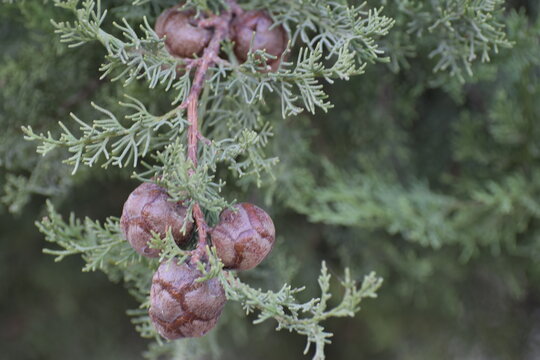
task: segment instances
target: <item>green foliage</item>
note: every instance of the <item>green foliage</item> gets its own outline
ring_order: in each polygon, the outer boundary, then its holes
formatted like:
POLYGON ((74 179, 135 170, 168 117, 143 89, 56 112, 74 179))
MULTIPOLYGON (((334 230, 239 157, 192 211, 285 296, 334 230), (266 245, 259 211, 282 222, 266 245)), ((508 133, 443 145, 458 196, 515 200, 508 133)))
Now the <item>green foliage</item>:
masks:
MULTIPOLYGON (((103 270, 112 281, 121 282, 142 306, 128 312, 141 336, 154 339, 145 355, 149 358, 238 358, 238 352, 249 346, 263 359, 265 353, 297 360, 298 353, 272 341, 284 332, 269 336, 266 322, 306 337, 306 353, 315 358, 468 358, 472 357, 524 359, 534 336, 533 309, 538 306, 538 240, 540 176, 538 143, 540 26, 537 2, 525 1, 521 11, 500 0, 368 1, 240 0, 244 9, 264 9, 291 34, 288 51, 277 72, 260 72, 269 56, 260 50, 240 65, 228 40, 222 44, 221 61, 209 69, 198 110, 205 142, 198 150, 198 167, 186 157, 187 114, 178 107, 190 91, 193 71, 175 72, 185 62, 169 55, 151 27, 157 15, 175 1, 60 1, 38 5, 29 1, 0 6, 0 27, 9 29, 9 36, 0 36, 3 51, 0 73, 0 178, 4 188, 2 200, 12 212, 20 212, 35 193, 67 207, 79 183, 93 183, 114 176, 155 182, 166 188, 174 200, 186 200, 190 216, 195 202, 199 203, 210 226, 216 222, 219 212, 237 201, 266 202, 278 229, 278 246, 262 266, 239 277, 225 271, 210 247, 209 266, 202 266, 203 279, 218 277, 231 300, 218 327, 204 338, 162 343, 154 331, 146 311, 151 274, 160 261, 185 260, 192 246, 178 249, 171 236, 153 239, 152 246, 161 250, 161 259, 148 260, 135 254, 120 236, 117 213, 101 214, 101 220, 69 218, 65 221, 51 205, 38 227, 52 245, 46 252, 59 259, 80 253, 86 271, 103 270), (346 270, 339 289, 331 286, 328 268, 350 268, 353 274, 376 272, 386 280, 368 274, 360 285, 346 270), (379 297, 348 323, 330 319, 354 316, 361 300, 375 296, 379 297), (319 279, 320 294, 295 283, 314 285, 314 274, 324 260, 319 279)), ((219 12, 228 6, 225 1, 191 0, 185 6, 219 12)))
MULTIPOLYGON (((38 153, 43 155, 62 149, 72 155, 63 162, 73 167, 74 175, 82 165, 89 167, 95 165, 137 168, 140 163, 146 167, 135 176, 144 181, 155 179, 166 188, 174 200, 186 200, 189 217, 196 202, 213 217, 231 203, 220 194, 226 182, 216 177, 220 164, 224 164, 235 178, 251 177, 261 187, 263 172, 272 175, 272 167, 278 162, 276 157, 267 158, 264 150, 272 135, 271 126, 260 116, 269 93, 280 99, 282 116, 297 115, 306 109, 313 114, 317 107, 326 111, 331 108, 320 79, 332 84, 334 78, 346 80, 363 72, 365 60, 375 61, 380 54, 372 37, 385 35, 392 24, 390 19, 381 15, 379 10, 367 12, 364 5, 353 9, 337 3, 330 8, 318 3, 301 2, 296 10, 296 20, 300 12, 310 14, 310 22, 295 25, 295 33, 291 29, 291 18, 275 19, 292 32, 291 48, 300 40, 306 45, 299 50, 296 61, 283 61, 280 69, 274 73, 259 72, 269 56, 258 50, 243 64, 237 64, 231 46, 225 45, 223 49, 233 61, 219 63, 211 70, 201 100, 205 134, 211 139, 200 151, 197 167, 185 155, 186 124, 184 109, 174 108, 161 115, 153 115, 139 99, 126 95, 129 102, 120 104, 126 114, 123 121, 111 111, 97 105, 91 104, 103 117, 87 123, 76 115, 70 115, 79 127, 78 133, 60 122, 60 136, 54 137, 51 131, 37 134, 32 127, 22 127, 27 140, 39 141, 38 153), (316 28, 323 36, 310 38, 307 31, 316 28), (332 10, 337 16, 330 22, 322 17, 332 10), (238 103, 242 110, 238 119, 238 103)), ((75 48, 97 40, 106 48, 105 62, 101 65, 102 79, 123 80, 125 85, 145 80, 149 90, 160 86, 160 91, 175 93, 171 101, 172 106, 185 100, 190 88, 190 69, 177 78, 176 69, 183 61, 170 57, 145 17, 140 27, 141 37, 125 19, 111 31, 104 29, 108 11, 102 9, 100 1, 55 1, 56 6, 71 11, 76 17, 75 21, 52 21, 62 41, 75 48), (115 35, 119 31, 123 38, 115 35)), ((210 259, 210 271, 203 268, 206 278, 219 276, 227 289, 228 299, 242 302, 248 313, 256 307, 261 311, 259 322, 273 316, 278 322, 278 329, 284 328, 307 336, 308 344, 315 344, 315 359, 324 359, 324 347, 331 335, 319 323, 331 317, 354 316, 362 297, 374 297, 381 281, 370 274, 359 290, 347 271, 342 283, 346 292, 341 304, 331 310, 325 310, 330 296, 329 277, 324 265, 319 279, 322 295, 303 304, 297 303, 292 295, 300 290, 286 285, 277 293, 260 291, 231 278, 225 278, 219 262, 212 265, 215 254, 210 259), (300 317, 309 312, 312 318, 300 317)), ((148 276, 133 279, 143 271, 141 266, 149 266, 149 274, 157 262, 147 262, 131 254, 118 233, 118 220, 111 218, 102 225, 89 219, 78 221, 72 215, 66 224, 49 203, 49 215, 38 226, 48 240, 59 245, 60 249, 45 250, 60 260, 67 255, 82 254, 87 263, 85 270, 103 270, 113 279, 122 279, 132 294, 146 306, 144 284, 149 287, 148 276)), ((151 246, 162 249, 160 261, 176 258, 185 261, 188 254, 176 248, 170 234, 163 241, 155 235, 151 246)), ((134 321, 143 336, 155 336, 147 316, 135 310, 134 321)), ((194 3, 203 11, 207 3, 194 3)))
POLYGON ((298 211, 305 214, 311 221, 334 225, 352 226, 367 230, 384 229, 390 234, 400 234, 404 239, 436 248, 446 245, 461 244, 464 257, 470 257, 474 252, 481 251, 480 247, 489 246, 494 253, 499 253, 502 247, 513 252, 521 249, 519 238, 531 222, 540 215, 540 204, 537 200, 539 179, 537 172, 529 176, 513 175, 503 179, 499 182, 491 181, 486 183, 485 188, 474 186, 460 196, 451 196, 435 192, 419 182, 413 187, 396 186, 387 182, 380 178, 370 178, 362 174, 343 174, 332 169, 328 175, 327 184, 317 188, 315 192, 316 196, 307 201, 290 204, 298 211))
POLYGON ((345 270, 345 275, 341 283, 345 290, 342 300, 338 305, 327 311, 327 304, 331 297, 330 288, 330 276, 324 261, 318 281, 321 291, 321 298, 315 298, 305 303, 296 303, 295 294, 301 292, 304 288, 292 288, 288 285, 284 285, 278 292, 262 292, 242 283, 238 279, 227 274, 221 274, 221 280, 224 285, 228 300, 229 299, 241 302, 247 314, 256 310, 260 311, 254 323, 260 323, 270 318, 275 319, 278 323, 277 330, 286 329, 307 337, 307 344, 303 354, 308 353, 312 344, 315 350, 313 360, 320 360, 325 359, 324 345, 330 342, 331 333, 325 332, 321 322, 332 317, 353 317, 359 309, 359 303, 365 298, 376 298, 376 292, 382 284, 382 279, 378 278, 372 273, 365 277, 360 287, 357 288, 356 283, 351 277, 348 269, 345 270), (307 313, 311 317, 303 317, 307 313))
POLYGON ((57 245, 60 248, 52 249, 45 248, 44 253, 56 256, 55 261, 59 261, 70 255, 81 254, 86 263, 82 271, 94 271, 99 269, 107 274, 113 279, 119 279, 120 274, 129 267, 130 271, 125 271, 122 278, 127 282, 135 280, 141 283, 135 285, 139 292, 136 297, 140 298, 148 292, 149 277, 147 271, 144 279, 138 279, 133 275, 140 274, 146 260, 135 253, 120 233, 117 218, 108 218, 104 224, 87 218, 82 221, 76 218, 72 213, 66 223, 55 210, 52 204, 47 204, 48 215, 36 224, 41 232, 45 235, 46 240, 57 245))
POLYGON ((511 47, 512 43, 508 40, 503 19, 504 0, 481 0, 477 1, 461 0, 440 0, 426 2, 413 0, 401 1, 386 0, 383 3, 394 11, 397 31, 392 32, 386 40, 386 45, 391 58, 392 69, 396 71, 402 68, 409 69, 411 60, 420 56, 435 60, 432 64, 434 72, 444 71, 464 82, 465 78, 473 75, 473 64, 478 60, 489 62, 491 53, 497 54, 501 48, 511 47))
MULTIPOLYGON (((271 319, 277 320, 277 330, 286 329, 307 337, 308 344, 304 352, 307 354, 312 343, 315 348, 314 360, 325 359, 324 348, 332 334, 325 331, 320 323, 332 317, 352 317, 360 310, 359 305, 363 299, 376 297, 376 292, 382 283, 382 279, 376 277, 374 273, 366 276, 359 289, 346 268, 344 277, 340 282, 344 289, 343 299, 333 309, 327 309, 328 303, 332 295, 330 287, 330 276, 324 261, 318 281, 321 291, 321 296, 299 304, 294 296, 304 288, 294 288, 286 284, 277 292, 255 289, 240 281, 237 276, 230 272, 223 271, 222 265, 214 252, 210 252, 209 270, 199 263, 204 275, 199 281, 204 281, 217 276, 224 286, 228 300, 240 302, 247 314, 256 311, 260 311, 255 324, 271 319)), ((108 218, 103 225, 86 217, 83 221, 76 219, 72 213, 66 223, 48 202, 48 215, 36 224, 47 240, 55 244, 57 249, 45 249, 44 253, 56 256, 55 261, 59 261, 68 255, 81 254, 86 263, 82 271, 102 270, 113 280, 122 280, 132 295, 142 302, 141 308, 146 308, 149 304, 147 300, 150 284, 150 276, 160 262, 174 258, 179 262, 187 260, 187 254, 178 249, 170 233, 162 240, 155 234, 152 245, 163 250, 160 259, 148 260, 135 253, 119 232, 118 219, 108 218)), ((156 332, 150 324, 146 311, 133 310, 129 312, 138 331, 145 337, 157 337, 156 332)))
POLYGON ((38 147, 38 153, 44 155, 59 147, 66 147, 69 152, 73 154, 70 158, 66 159, 65 163, 73 166, 73 175, 81 163, 90 167, 98 162, 102 162, 102 166, 106 168, 109 165, 124 167, 130 165, 137 166, 140 157, 143 157, 156 148, 162 148, 168 141, 173 140, 185 129, 187 122, 179 116, 178 110, 174 109, 165 114, 158 116, 150 114, 143 104, 136 99, 128 97, 129 103, 119 103, 122 107, 135 110, 132 114, 126 115, 125 119, 131 124, 125 126, 109 111, 94 104, 91 105, 106 117, 106 118, 94 120, 90 126, 71 113, 72 118, 80 125, 81 136, 77 137, 60 121, 60 126, 63 131, 59 139, 54 139, 51 133, 35 135, 31 127, 23 127, 23 131, 26 135, 26 140, 36 140, 41 141, 42 145, 38 147), (165 127, 165 131, 159 130, 165 127))

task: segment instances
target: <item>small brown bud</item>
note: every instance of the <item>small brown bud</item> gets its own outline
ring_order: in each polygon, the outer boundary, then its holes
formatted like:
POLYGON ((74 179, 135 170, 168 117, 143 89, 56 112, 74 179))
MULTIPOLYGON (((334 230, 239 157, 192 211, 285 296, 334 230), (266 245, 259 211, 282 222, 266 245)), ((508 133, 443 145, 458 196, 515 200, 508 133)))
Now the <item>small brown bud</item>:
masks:
POLYGON ((132 192, 125 203, 120 221, 121 228, 124 236, 135 250, 142 255, 149 257, 155 257, 159 256, 159 249, 150 248, 148 243, 152 238, 151 230, 159 234, 162 238, 166 236, 166 232, 170 228, 174 239, 178 245, 182 245, 186 243, 193 227, 193 222, 188 222, 185 235, 181 230, 186 218, 187 209, 180 204, 169 201, 169 197, 165 189, 153 183, 143 183, 132 192))
POLYGON ((251 47, 251 51, 259 50, 263 50, 267 53, 276 56, 278 59, 269 59, 268 64, 273 72, 278 69, 281 60, 280 58, 288 45, 288 36, 286 31, 281 25, 272 27, 274 24, 272 18, 264 11, 253 11, 244 12, 233 20, 232 27, 232 34, 235 45, 234 50, 236 55, 241 62, 246 61, 251 47))
POLYGON ((208 44, 211 38, 212 32, 209 30, 198 26, 198 19, 194 18, 195 12, 191 10, 180 11, 178 7, 170 8, 163 12, 158 18, 155 25, 155 31, 160 38, 166 36, 165 44, 168 51, 171 55, 184 58, 192 58, 196 56, 201 55, 204 49, 208 44))
POLYGON ((195 265, 187 264, 178 265, 175 261, 167 263, 162 263, 153 276, 150 296, 151 302, 149 314, 153 323, 160 335, 168 339, 175 339, 189 337, 199 337, 204 335, 216 325, 226 301, 225 292, 219 280, 215 278, 202 282, 194 282, 202 275, 195 265))
POLYGON ((275 240, 275 228, 271 218, 265 211, 254 205, 247 203, 235 204, 236 212, 230 209, 225 209, 220 215, 220 221, 210 232, 212 243, 216 249, 217 253, 227 269, 245 270, 250 269, 258 265, 268 254, 271 250, 275 240))

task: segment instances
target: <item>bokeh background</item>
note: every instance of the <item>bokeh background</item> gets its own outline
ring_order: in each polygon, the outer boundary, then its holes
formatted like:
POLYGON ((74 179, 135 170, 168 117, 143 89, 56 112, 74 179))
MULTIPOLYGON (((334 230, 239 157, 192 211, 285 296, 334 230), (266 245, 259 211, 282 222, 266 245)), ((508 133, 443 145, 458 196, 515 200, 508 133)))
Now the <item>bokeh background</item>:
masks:
MULTIPOLYGON (((321 259, 327 260, 332 274, 338 277, 343 266, 350 266, 358 278, 373 269, 385 279, 378 298, 365 302, 356 318, 329 321, 328 328, 335 333, 327 359, 461 359, 540 360, 540 81, 540 29, 538 0, 505 1, 503 11, 495 14, 513 47, 500 46, 497 53, 490 51, 491 62, 473 61, 473 76, 463 72, 463 82, 448 70, 433 72, 437 59, 428 55, 447 39, 439 29, 421 35, 408 31, 413 18, 422 14, 404 12, 399 1, 369 1, 369 6, 385 5, 388 15, 396 19, 396 26, 380 43, 392 58, 389 64, 368 64, 365 75, 327 87, 335 107, 331 112, 284 121, 276 118, 276 140, 269 147, 282 158, 274 185, 259 191, 252 186, 226 189, 233 196, 242 191, 257 202, 274 199, 270 206, 279 232, 278 251, 262 267, 263 274, 286 262, 292 284, 314 286, 321 259), (331 170, 321 164, 323 158, 334 165, 331 170), (305 184, 313 185, 306 194, 305 184)), ((120 215, 124 201, 137 183, 129 178, 131 171, 84 169, 72 177, 61 161, 65 154, 58 152, 41 159, 35 152, 36 144, 24 141, 20 126, 29 124, 41 131, 54 130, 58 120, 67 121, 70 111, 87 120, 94 117, 89 101, 113 108, 124 89, 118 84, 99 80, 99 64, 104 52, 98 45, 69 49, 59 43, 49 20, 68 16, 49 2, 0 3, 0 189, 0 359, 141 359, 149 342, 139 337, 125 311, 138 305, 119 283, 111 283, 103 273, 81 273, 82 260, 74 256, 57 263, 42 251, 47 245, 33 223, 44 215, 45 198, 51 198, 64 215, 70 212, 97 219, 120 215)), ((302 359, 303 338, 287 333, 274 333, 272 323, 253 326, 233 308, 227 312, 221 359, 302 359)), ((134 83, 128 90, 145 98, 156 113, 168 106, 169 100, 134 83)), ((106 1, 113 15, 137 22, 138 16, 125 1, 106 1)), ((453 1, 424 1, 426 11, 448 5, 453 1)), ((153 14, 172 1, 140 8, 153 14)), ((473 1, 478 7, 487 1, 473 1)))

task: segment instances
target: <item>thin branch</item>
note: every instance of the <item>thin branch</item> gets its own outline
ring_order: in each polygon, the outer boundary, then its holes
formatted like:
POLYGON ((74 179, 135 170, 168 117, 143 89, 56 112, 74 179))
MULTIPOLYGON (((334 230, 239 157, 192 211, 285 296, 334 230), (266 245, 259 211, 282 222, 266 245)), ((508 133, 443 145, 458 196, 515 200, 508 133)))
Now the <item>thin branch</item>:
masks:
MULTIPOLYGON (((198 105, 200 95, 204 86, 205 78, 209 68, 220 61, 218 54, 223 40, 229 36, 232 14, 241 11, 235 1, 229 1, 230 10, 226 10, 220 15, 214 15, 199 22, 199 26, 210 28, 214 30, 213 35, 201 58, 189 63, 190 66, 196 67, 194 78, 190 92, 186 99, 179 107, 181 110, 187 108, 187 114, 189 125, 187 137, 187 155, 192 163, 194 168, 198 166, 198 158, 197 153, 199 141, 206 145, 209 141, 200 132, 198 114, 198 105)), ((205 256, 208 225, 205 220, 202 210, 199 204, 195 203, 193 207, 193 217, 198 231, 199 239, 197 247, 194 251, 191 261, 195 263, 205 256)), ((193 175, 196 170, 190 169, 189 176, 193 175)))

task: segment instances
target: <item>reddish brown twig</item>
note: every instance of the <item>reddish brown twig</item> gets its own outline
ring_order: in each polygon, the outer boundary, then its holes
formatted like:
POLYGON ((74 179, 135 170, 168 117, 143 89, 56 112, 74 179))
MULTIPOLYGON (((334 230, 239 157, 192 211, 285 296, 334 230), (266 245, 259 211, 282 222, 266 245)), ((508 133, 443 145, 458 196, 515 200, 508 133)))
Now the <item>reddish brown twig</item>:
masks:
MULTIPOLYGON (((213 28, 213 35, 201 58, 190 63, 191 67, 196 67, 196 69, 190 92, 184 101, 180 106, 181 109, 187 109, 187 116, 189 124, 187 139, 187 155, 193 165, 193 169, 190 170, 190 176, 195 172, 194 168, 198 167, 198 158, 197 154, 199 141, 208 144, 208 140, 200 133, 198 117, 198 104, 200 95, 204 86, 205 77, 210 67, 220 61, 218 55, 221 43, 229 34, 230 23, 232 18, 232 14, 241 10, 233 0, 229 1, 230 6, 230 10, 225 11, 220 15, 214 15, 200 22, 199 26, 213 28)), ((205 220, 202 210, 198 202, 193 205, 193 216, 198 232, 199 240, 196 248, 193 253, 191 261, 195 263, 205 256, 208 225, 205 220)))

